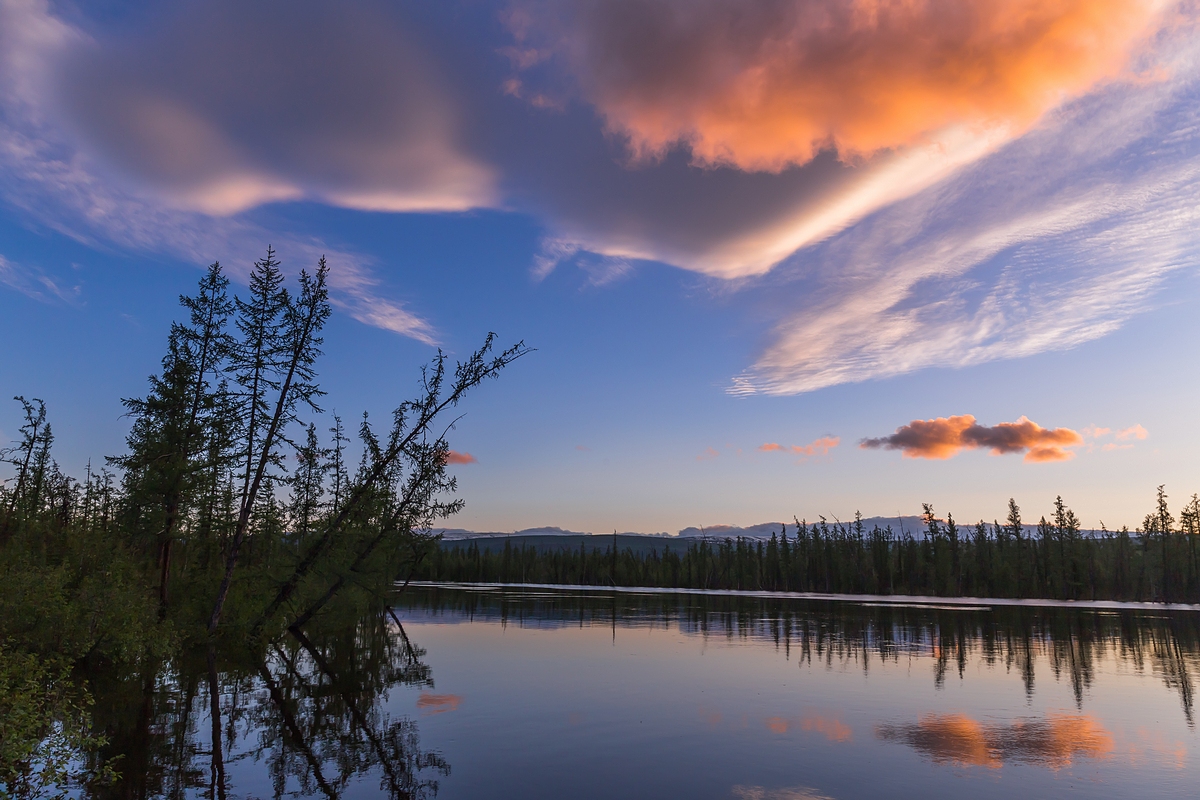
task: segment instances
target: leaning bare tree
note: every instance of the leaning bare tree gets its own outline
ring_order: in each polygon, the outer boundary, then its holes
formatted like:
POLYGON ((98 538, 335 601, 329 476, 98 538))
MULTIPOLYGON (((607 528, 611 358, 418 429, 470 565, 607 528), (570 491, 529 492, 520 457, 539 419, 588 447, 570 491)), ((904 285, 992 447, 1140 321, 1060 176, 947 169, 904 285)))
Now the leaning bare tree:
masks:
POLYGON ((456 366, 452 377, 447 374, 447 358, 441 351, 430 366, 422 370, 421 396, 401 404, 393 413, 393 424, 386 441, 377 441, 368 428, 363 431, 366 448, 364 468, 337 507, 328 515, 320 532, 311 539, 288 578, 284 580, 260 617, 255 629, 260 629, 291 604, 302 584, 345 536, 352 521, 360 517, 366 507, 371 506, 369 533, 352 542, 334 571, 337 576, 304 607, 290 610, 291 625, 301 625, 333 598, 348 582, 358 580, 374 554, 383 546, 405 544, 413 548, 419 560, 422 545, 434 540, 428 532, 433 522, 461 509, 461 501, 444 499, 455 489, 455 479, 446 473, 449 450, 445 435, 455 422, 444 420, 446 413, 457 405, 467 392, 530 351, 523 341, 493 356, 494 334, 489 334, 481 348, 456 366))

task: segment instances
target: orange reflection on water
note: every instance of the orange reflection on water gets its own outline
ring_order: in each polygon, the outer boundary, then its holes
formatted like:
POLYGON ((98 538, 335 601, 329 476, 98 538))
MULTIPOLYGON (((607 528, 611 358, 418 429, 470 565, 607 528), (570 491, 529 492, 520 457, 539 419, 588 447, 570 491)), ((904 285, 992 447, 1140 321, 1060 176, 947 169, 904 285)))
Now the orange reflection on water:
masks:
POLYGON ((1041 720, 1016 720, 1010 723, 985 724, 961 714, 923 715, 916 724, 879 726, 876 733, 881 739, 904 743, 929 757, 934 763, 998 768, 1007 763, 1022 763, 1044 766, 1055 770, 1070 766, 1077 757, 1104 759, 1111 758, 1115 748, 1113 736, 1091 715, 1051 714, 1041 720))
POLYGON ((975 720, 960 714, 945 715, 924 715, 916 725, 880 726, 876 733, 884 740, 900 741, 931 757, 934 763, 942 763, 999 768, 1003 763, 988 742, 983 725, 975 720))
POLYGON ((821 733, 827 740, 835 742, 848 742, 852 737, 852 730, 838 718, 819 715, 806 715, 801 721, 801 730, 821 733))
POLYGON ((456 710, 462 700, 462 696, 451 694, 435 694, 423 692, 419 695, 416 705, 423 715, 431 715, 456 710))
POLYGON ((775 716, 766 719, 765 724, 770 731, 777 734, 787 734, 792 728, 797 728, 803 731, 819 733, 831 742, 846 742, 851 740, 852 734, 851 728, 835 716, 810 713, 798 720, 775 716))
POLYGON ((1171 766, 1175 769, 1183 769, 1186 763, 1188 750, 1187 745, 1181 740, 1169 740, 1159 731, 1152 731, 1140 725, 1134 732, 1133 741, 1123 741, 1121 749, 1126 752, 1131 762, 1136 765, 1158 763, 1171 766))
POLYGON ((768 729, 777 734, 785 734, 789 731, 790 724, 789 720, 781 717, 770 717, 765 720, 768 729))

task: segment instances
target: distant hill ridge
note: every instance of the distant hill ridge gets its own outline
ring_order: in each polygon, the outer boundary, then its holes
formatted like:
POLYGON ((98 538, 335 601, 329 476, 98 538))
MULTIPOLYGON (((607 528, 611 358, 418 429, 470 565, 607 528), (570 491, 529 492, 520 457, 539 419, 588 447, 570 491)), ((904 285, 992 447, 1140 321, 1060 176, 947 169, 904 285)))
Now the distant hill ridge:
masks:
MULTIPOLYGON (((634 537, 646 539, 720 539, 741 537, 747 539, 769 539, 772 534, 778 535, 785 527, 789 536, 795 536, 796 526, 794 522, 768 522, 744 527, 720 524, 702 527, 689 526, 674 534, 666 533, 618 532, 621 538, 634 537)), ((485 532, 451 528, 435 529, 447 541, 517 538, 525 540, 546 537, 613 537, 613 532, 598 533, 573 531, 553 526, 545 526, 509 532, 485 532)), ((900 535, 903 530, 919 537, 925 532, 926 526, 922 517, 915 516, 871 517, 861 520, 865 530, 869 531, 877 525, 882 528, 890 526, 894 534, 900 535)), ((960 535, 967 535, 974 524, 959 521, 960 535)), ((1024 524, 1025 535, 1036 536, 1036 524, 1024 524)), ((1080 532, 1086 536, 1100 535, 1102 531, 1086 529, 1080 532)), ((839 521, 829 517, 827 524, 832 527, 839 521)), ((853 524, 854 519, 840 521, 847 527, 853 524)), ((821 520, 806 520, 809 526, 821 520)))

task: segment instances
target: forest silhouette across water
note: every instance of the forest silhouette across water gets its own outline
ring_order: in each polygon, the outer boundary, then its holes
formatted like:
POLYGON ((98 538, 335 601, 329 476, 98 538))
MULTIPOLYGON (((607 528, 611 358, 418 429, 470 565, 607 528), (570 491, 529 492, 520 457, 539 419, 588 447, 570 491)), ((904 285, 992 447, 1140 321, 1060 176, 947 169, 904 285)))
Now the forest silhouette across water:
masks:
POLYGON ((633 586, 672 588, 1052 599, 1142 601, 1200 603, 1200 497, 1194 496, 1184 505, 1177 520, 1170 509, 1164 486, 1158 487, 1153 510, 1136 531, 1084 531, 1076 514, 1057 497, 1051 513, 1030 526, 1014 499, 1009 499, 1007 520, 960 527, 951 515, 939 519, 930 505, 924 505, 924 529, 916 532, 875 524, 868 529, 859 516, 851 523, 796 520, 794 526, 783 524, 767 538, 711 537, 672 540, 668 537, 639 537, 636 548, 628 544, 633 537, 603 536, 572 537, 578 544, 555 546, 554 537, 542 537, 536 547, 521 539, 516 547, 502 537, 443 541, 407 573, 417 579, 437 581, 633 586))

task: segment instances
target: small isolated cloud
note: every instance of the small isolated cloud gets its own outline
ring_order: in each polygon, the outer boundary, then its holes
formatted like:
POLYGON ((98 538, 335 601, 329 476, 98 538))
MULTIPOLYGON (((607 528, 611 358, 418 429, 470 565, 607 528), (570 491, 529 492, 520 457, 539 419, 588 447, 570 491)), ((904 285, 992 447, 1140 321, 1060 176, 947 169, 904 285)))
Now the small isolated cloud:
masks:
POLYGON ((792 453, 806 457, 826 455, 840 444, 840 437, 827 435, 818 438, 806 445, 793 445, 787 446, 776 443, 765 443, 759 446, 758 450, 764 452, 783 452, 792 453))
POLYGON ((435 694, 424 692, 419 695, 416 705, 419 711, 425 716, 456 710, 463 699, 461 695, 447 694, 435 694))
POLYGON ((719 452, 711 446, 706 448, 704 452, 696 457, 696 461, 702 461, 714 459, 719 456, 719 452))
POLYGON ((1148 434, 1147 430, 1140 424, 1135 424, 1134 426, 1118 431, 1115 435, 1116 440, 1125 441, 1132 439, 1145 440, 1148 434))
MULTIPOLYGON (((1102 439, 1111 435, 1116 441, 1109 441, 1100 447, 1101 451, 1108 452, 1131 449, 1135 446, 1132 440, 1144 440, 1149 433, 1140 423, 1133 426, 1115 431, 1108 427, 1089 426, 1083 430, 1083 435, 1090 440, 1102 439)), ((1095 443, 1089 443, 1087 451, 1091 452, 1096 445, 1095 443)))
POLYGON ((469 453, 450 450, 446 458, 446 464, 468 464, 477 463, 477 458, 469 453))
POLYGON ((1046 429, 1022 415, 1016 422, 1002 423, 990 427, 979 425, 973 415, 960 415, 929 420, 916 420, 899 428, 890 436, 861 440, 860 448, 899 450, 908 458, 949 459, 964 449, 988 448, 993 455, 1025 452, 1024 460, 1028 462, 1060 461, 1072 458, 1074 453, 1066 449, 1083 443, 1083 436, 1069 428, 1046 429))
POLYGON ((576 445, 575 448, 577 451, 586 452, 592 449, 584 445, 576 445))

